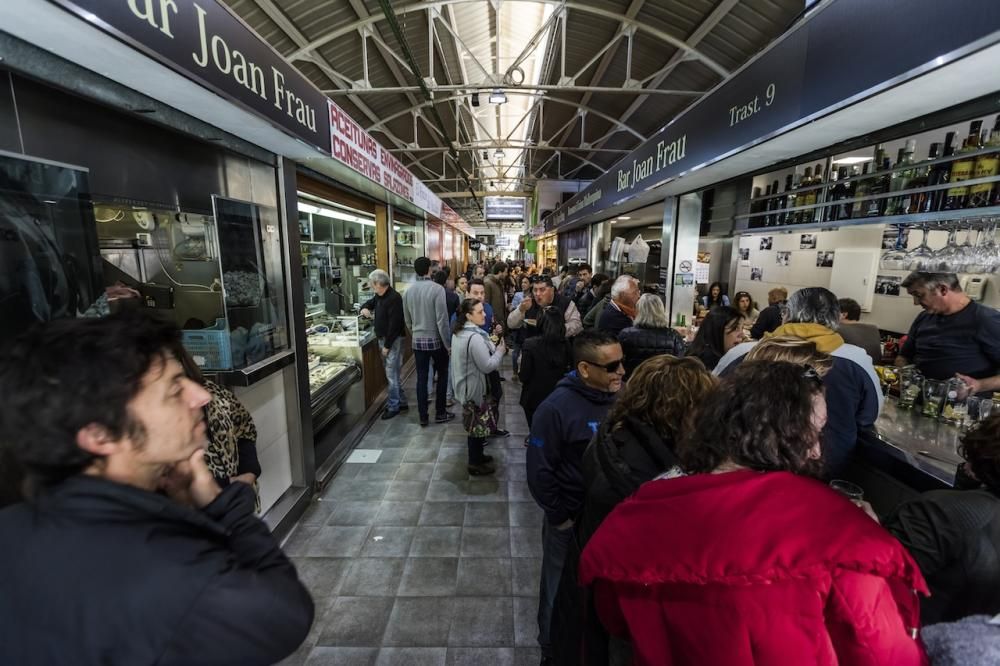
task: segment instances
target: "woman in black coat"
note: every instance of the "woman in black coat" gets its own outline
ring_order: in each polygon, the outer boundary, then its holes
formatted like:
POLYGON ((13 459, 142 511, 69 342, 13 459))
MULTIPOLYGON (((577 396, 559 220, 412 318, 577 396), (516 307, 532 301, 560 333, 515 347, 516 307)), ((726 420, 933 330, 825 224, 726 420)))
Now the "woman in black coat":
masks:
POLYGON ((582 510, 575 519, 575 540, 570 542, 553 611, 551 634, 557 664, 609 664, 609 638, 598 618, 590 596, 590 590, 577 585, 579 559, 585 545, 603 521, 619 503, 631 495, 644 483, 668 471, 676 465, 675 444, 690 430, 695 408, 715 385, 717 381, 698 359, 660 355, 641 364, 616 400, 603 424, 583 454, 582 466, 586 491, 582 510))
POLYGON ((559 381, 572 367, 571 349, 566 337, 566 328, 563 314, 556 307, 548 307, 540 319, 539 324, 541 334, 530 338, 523 343, 518 374, 522 387, 520 401, 530 429, 534 412, 538 407, 552 392, 559 381))
POLYGON ((654 356, 668 354, 679 357, 685 354, 686 345, 683 338, 671 328, 662 300, 654 294, 642 294, 637 305, 637 315, 632 326, 621 331, 618 336, 623 350, 626 380, 640 363, 654 356))

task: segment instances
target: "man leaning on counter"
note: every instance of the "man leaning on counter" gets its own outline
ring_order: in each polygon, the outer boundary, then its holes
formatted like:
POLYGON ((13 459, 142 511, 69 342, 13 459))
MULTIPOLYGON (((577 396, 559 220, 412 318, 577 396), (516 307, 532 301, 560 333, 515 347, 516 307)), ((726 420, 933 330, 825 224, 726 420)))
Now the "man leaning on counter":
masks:
POLYGON ((896 359, 896 366, 915 364, 924 376, 933 379, 944 380, 957 376, 966 382, 973 393, 1000 391, 1000 312, 971 300, 963 291, 955 273, 912 272, 901 284, 924 311, 917 316, 896 359))

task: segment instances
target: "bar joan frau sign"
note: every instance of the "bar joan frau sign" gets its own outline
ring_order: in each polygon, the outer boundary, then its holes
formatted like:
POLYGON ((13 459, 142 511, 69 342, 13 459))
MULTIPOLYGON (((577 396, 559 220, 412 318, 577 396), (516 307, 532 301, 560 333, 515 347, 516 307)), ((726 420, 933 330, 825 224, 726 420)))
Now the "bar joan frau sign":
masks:
POLYGON ((215 0, 51 0, 179 72, 245 107, 381 185, 388 190, 438 217, 442 215, 442 202, 392 155, 376 142, 296 69, 263 41, 227 8, 215 0))

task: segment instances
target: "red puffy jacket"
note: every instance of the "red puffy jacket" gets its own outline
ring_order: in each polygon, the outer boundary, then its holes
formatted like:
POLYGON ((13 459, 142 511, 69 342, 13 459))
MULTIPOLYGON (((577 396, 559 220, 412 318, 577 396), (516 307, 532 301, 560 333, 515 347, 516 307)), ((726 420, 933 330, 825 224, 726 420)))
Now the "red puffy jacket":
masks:
POLYGON ((929 663, 915 629, 919 626, 919 592, 927 595, 927 587, 913 559, 893 537, 848 500, 817 481, 784 472, 759 473, 745 470, 649 482, 608 516, 586 546, 580 564, 580 583, 592 585, 600 617, 611 633, 631 639, 635 663, 662 666, 820 665, 913 666, 929 663))

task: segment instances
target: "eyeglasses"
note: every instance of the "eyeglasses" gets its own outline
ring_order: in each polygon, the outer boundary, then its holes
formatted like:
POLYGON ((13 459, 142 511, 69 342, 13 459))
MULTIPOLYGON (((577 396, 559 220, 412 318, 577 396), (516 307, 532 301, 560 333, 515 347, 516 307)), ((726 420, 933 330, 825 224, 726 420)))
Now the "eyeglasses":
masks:
POLYGON ((623 357, 616 360, 605 364, 596 363, 585 359, 581 362, 583 362, 596 367, 602 368, 606 372, 611 373, 616 371, 623 366, 623 357))

